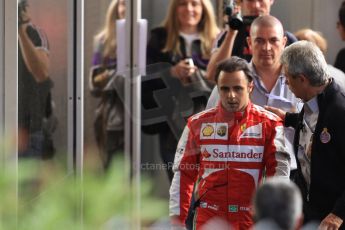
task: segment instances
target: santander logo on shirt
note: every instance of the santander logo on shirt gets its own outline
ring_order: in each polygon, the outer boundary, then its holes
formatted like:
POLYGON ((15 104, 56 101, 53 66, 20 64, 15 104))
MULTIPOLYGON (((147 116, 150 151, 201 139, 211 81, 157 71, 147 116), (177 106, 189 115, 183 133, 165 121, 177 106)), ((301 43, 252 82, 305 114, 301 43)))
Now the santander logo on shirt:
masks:
POLYGON ((216 158, 241 158, 246 159, 244 158, 260 159, 262 158, 262 154, 264 153, 254 153, 253 149, 248 152, 234 152, 236 151, 228 152, 223 152, 218 149, 214 149, 213 152, 213 156, 216 158))
POLYGON ((263 146, 237 145, 202 145, 201 148, 201 153, 204 161, 217 161, 232 162, 230 161, 237 162, 262 162, 263 158, 263 152, 264 148, 263 146))

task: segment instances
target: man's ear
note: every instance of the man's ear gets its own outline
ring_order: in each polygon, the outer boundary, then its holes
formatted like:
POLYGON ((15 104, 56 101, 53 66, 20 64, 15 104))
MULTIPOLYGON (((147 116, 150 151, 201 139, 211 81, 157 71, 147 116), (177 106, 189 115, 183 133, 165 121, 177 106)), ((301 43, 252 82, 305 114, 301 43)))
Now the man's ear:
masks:
POLYGON ((252 47, 251 41, 251 37, 249 36, 247 36, 246 39, 248 46, 250 49, 251 50, 252 50, 251 46, 252 47))
POLYGON ((287 37, 285 36, 283 36, 283 47, 286 47, 287 41, 287 37))
POLYGON ((304 74, 299 74, 298 76, 302 84, 303 83, 309 81, 304 74))
POLYGON ((248 91, 251 93, 253 91, 254 85, 253 81, 249 83, 248 87, 248 91))

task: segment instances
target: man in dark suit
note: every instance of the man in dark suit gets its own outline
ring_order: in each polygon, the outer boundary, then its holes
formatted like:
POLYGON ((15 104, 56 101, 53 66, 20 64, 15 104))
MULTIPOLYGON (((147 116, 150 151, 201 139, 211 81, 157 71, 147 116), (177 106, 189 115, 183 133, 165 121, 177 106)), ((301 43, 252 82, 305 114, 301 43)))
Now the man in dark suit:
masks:
POLYGON ((327 68, 327 64, 323 55, 319 48, 313 43, 305 41, 300 41, 287 47, 281 56, 281 60, 290 90, 299 98, 303 99, 304 107, 300 113, 285 113, 281 110, 270 107, 265 107, 285 119, 285 126, 292 126, 295 128, 294 149, 298 163, 298 170, 294 179, 301 190, 303 197, 303 209, 306 222, 307 221, 315 220, 320 222, 320 229, 345 229, 343 222, 345 219, 345 140, 344 136, 345 124, 344 116, 345 114, 345 94, 329 75, 327 68))

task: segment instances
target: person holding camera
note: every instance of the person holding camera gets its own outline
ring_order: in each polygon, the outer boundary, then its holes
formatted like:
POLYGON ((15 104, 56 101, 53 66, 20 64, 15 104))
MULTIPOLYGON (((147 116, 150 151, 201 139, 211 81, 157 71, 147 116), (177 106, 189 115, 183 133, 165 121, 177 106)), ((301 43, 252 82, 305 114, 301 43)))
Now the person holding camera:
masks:
MULTIPOLYGON (((151 33, 147 48, 147 58, 148 64, 161 63, 168 63, 172 65, 169 71, 171 77, 180 80, 176 84, 182 85, 179 89, 187 91, 187 87, 198 84, 205 87, 198 87, 194 88, 194 92, 201 95, 194 98, 186 99, 191 101, 192 108, 188 108, 191 115, 204 109, 208 98, 212 89, 204 78, 206 71, 206 67, 211 54, 212 45, 219 31, 215 21, 214 9, 210 0, 171 0, 169 6, 167 15, 161 26, 153 29, 151 33)), ((172 131, 172 127, 167 121, 158 125, 159 127, 152 129, 144 127, 143 131, 149 134, 154 134, 159 133, 160 149, 160 153, 164 163, 168 166, 168 174, 170 182, 173 176, 171 166, 173 163, 177 141, 181 134, 172 131)), ((152 81, 144 93, 151 93, 162 86, 152 81)), ((170 105, 176 110, 179 110, 183 102, 178 102, 174 105, 170 105)), ((173 95, 182 94, 175 88, 171 88, 173 95)), ((185 121, 180 131, 182 132, 185 121)))
MULTIPOLYGON (((249 46, 247 42, 247 38, 249 35, 251 25, 253 21, 256 17, 266 15, 270 15, 271 6, 272 6, 275 0, 239 0, 235 2, 238 4, 241 11, 240 13, 234 13, 234 4, 229 4, 226 8, 225 12, 228 16, 228 23, 227 28, 216 44, 216 48, 213 52, 209 63, 207 67, 207 79, 213 81, 216 67, 216 64, 220 61, 230 57, 231 56, 238 56, 250 61, 252 57, 252 51, 249 46)), ((296 38, 291 32, 285 31, 285 35, 287 39, 286 46, 298 40, 296 38)))
POLYGON ((43 121, 47 114, 47 105, 50 106, 50 91, 54 84, 49 77, 50 62, 49 55, 49 47, 47 38, 43 30, 31 23, 31 19, 29 9, 28 0, 20 0, 18 4, 18 40, 19 44, 18 55, 18 139, 18 151, 19 157, 33 157, 42 158, 45 150, 45 137, 43 127, 43 121))

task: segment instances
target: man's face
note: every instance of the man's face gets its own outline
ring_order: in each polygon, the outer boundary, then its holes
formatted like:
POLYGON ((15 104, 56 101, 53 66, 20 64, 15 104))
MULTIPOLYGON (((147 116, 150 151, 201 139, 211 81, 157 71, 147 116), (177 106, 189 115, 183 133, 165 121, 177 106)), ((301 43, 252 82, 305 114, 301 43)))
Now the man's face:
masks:
POLYGON ((250 34, 252 35, 246 39, 252 52, 253 57, 252 58, 253 63, 258 67, 270 67, 276 65, 280 65, 280 57, 284 49, 286 42, 286 38, 283 33, 283 29, 279 26, 275 26, 271 27, 269 26, 261 27, 257 26, 257 27, 253 29, 253 33, 250 34))
POLYGON ((241 11, 243 16, 256 16, 269 15, 270 13, 271 5, 273 4, 274 0, 241 0, 240 3, 241 11))
POLYGON ((247 78, 244 72, 242 71, 231 72, 231 73, 221 71, 217 84, 222 105, 224 109, 230 112, 244 111, 250 100, 250 93, 253 87, 253 84, 248 82, 247 78))

